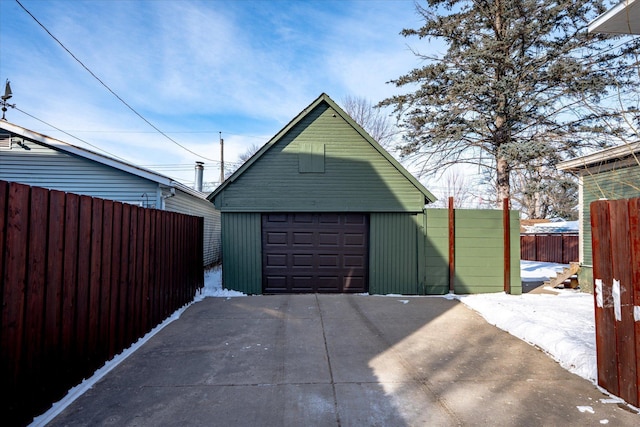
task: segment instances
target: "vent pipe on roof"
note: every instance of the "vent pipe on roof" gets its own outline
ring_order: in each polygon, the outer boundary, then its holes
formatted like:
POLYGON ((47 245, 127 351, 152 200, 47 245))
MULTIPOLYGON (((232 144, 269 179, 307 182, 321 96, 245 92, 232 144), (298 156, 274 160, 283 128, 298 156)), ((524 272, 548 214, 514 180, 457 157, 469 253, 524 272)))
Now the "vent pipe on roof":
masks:
POLYGON ((194 189, 197 191, 202 192, 203 190, 203 177, 204 163, 199 161, 196 161, 195 170, 195 182, 194 189))

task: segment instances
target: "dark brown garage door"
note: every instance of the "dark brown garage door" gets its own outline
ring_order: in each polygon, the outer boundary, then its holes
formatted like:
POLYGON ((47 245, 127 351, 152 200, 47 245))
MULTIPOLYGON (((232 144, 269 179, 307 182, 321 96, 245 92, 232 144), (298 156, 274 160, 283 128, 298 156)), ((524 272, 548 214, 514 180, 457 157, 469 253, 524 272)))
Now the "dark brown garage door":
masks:
POLYGON ((368 291, 368 218, 367 214, 335 213, 287 213, 283 214, 262 214, 263 278, 263 293, 314 293, 318 292, 343 293, 360 293, 368 291))

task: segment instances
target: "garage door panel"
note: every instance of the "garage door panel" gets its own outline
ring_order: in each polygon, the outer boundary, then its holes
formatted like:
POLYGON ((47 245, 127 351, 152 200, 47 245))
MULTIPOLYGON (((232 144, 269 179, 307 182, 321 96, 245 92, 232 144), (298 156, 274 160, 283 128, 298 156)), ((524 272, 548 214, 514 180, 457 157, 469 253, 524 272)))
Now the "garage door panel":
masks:
POLYGON ((359 214, 345 214, 345 224, 350 224, 363 225, 367 224, 367 217, 359 214))
POLYGON ((331 247, 338 247, 340 242, 340 234, 337 232, 328 233, 326 232, 318 232, 318 245, 324 247, 330 246, 331 247))
POLYGON ((341 277, 337 276, 318 276, 317 281, 317 292, 334 292, 332 293, 340 292, 341 277))
POLYGON ((276 276, 270 275, 272 276, 265 276, 264 281, 265 279, 266 286, 271 289, 277 290, 279 289, 286 293, 287 285, 287 277, 283 275, 284 276, 276 276))
POLYGON ((313 233, 307 232, 293 232, 292 234, 293 244, 296 246, 309 246, 313 245, 314 239, 313 233))
POLYGON ((269 222, 287 222, 288 219, 287 214, 266 214, 267 217, 269 222))
POLYGON ((368 214, 322 213, 292 213, 290 214, 264 214, 262 222, 263 266, 263 293, 344 292, 368 292, 368 235, 369 229, 368 214))
POLYGON ((312 254, 293 254, 292 257, 292 264, 291 262, 292 267, 313 267, 314 257, 312 254))
POLYGON ((357 292, 359 293, 366 292, 366 284, 364 276, 352 276, 350 277, 345 277, 343 280, 343 289, 347 292, 357 292))
POLYGON ((364 247, 366 244, 366 237, 364 234, 360 233, 355 234, 353 233, 345 233, 344 236, 344 246, 364 247))
POLYGON ((341 216, 344 216, 344 214, 336 214, 329 213, 325 214, 322 214, 319 219, 319 223, 322 224, 340 224, 341 216))
POLYGON ((285 254, 267 254, 266 259, 266 266, 269 267, 286 267, 287 265, 287 255, 285 254))
POLYGON ((340 257, 336 254, 332 254, 328 255, 319 255, 318 258, 318 266, 321 268, 328 268, 326 267, 335 268, 339 268, 340 266, 340 257))
POLYGON ((292 292, 313 292, 313 276, 291 276, 292 292))
POLYGON ((297 214, 293 214, 293 222, 296 223, 313 223, 313 214, 307 213, 299 213, 297 214))
POLYGON ((365 264, 365 260, 363 256, 361 255, 345 255, 343 259, 345 269, 346 268, 357 268, 361 269, 364 268, 365 264))
POLYGON ((267 234, 267 242, 271 245, 286 245, 288 240, 287 237, 287 233, 285 232, 271 232, 267 234))

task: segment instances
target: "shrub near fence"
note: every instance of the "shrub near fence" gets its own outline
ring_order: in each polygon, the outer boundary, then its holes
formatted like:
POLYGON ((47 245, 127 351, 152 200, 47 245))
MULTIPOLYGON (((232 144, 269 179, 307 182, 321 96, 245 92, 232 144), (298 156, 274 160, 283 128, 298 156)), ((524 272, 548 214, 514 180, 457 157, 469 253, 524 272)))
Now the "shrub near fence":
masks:
POLYGON ((567 264, 579 261, 579 235, 576 233, 527 233, 520 236, 521 259, 526 260, 567 264))
POLYGON ((4 425, 24 425, 62 397, 68 390, 148 332, 177 309, 191 301, 197 289, 203 287, 202 246, 203 218, 138 207, 122 203, 0 181, 0 265, 2 314, 0 320, 0 377, 5 397, 0 405, 4 425))

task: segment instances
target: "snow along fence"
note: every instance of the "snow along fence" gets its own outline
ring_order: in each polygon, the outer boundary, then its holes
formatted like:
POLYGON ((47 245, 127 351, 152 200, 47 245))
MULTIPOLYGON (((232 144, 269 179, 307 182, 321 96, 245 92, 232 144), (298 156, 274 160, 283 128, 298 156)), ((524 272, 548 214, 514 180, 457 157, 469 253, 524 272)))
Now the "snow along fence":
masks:
POLYGON ((202 218, 52 190, 0 181, 0 295, 2 306, 0 321, 0 379, 5 393, 0 408, 6 425, 24 425, 109 360, 143 336, 177 309, 190 302, 203 283, 203 222, 202 218))
POLYGON ((625 200, 599 200, 590 204, 593 258, 596 340, 598 375, 598 384, 613 394, 619 396, 629 403, 637 407, 640 402, 640 198, 625 200))

